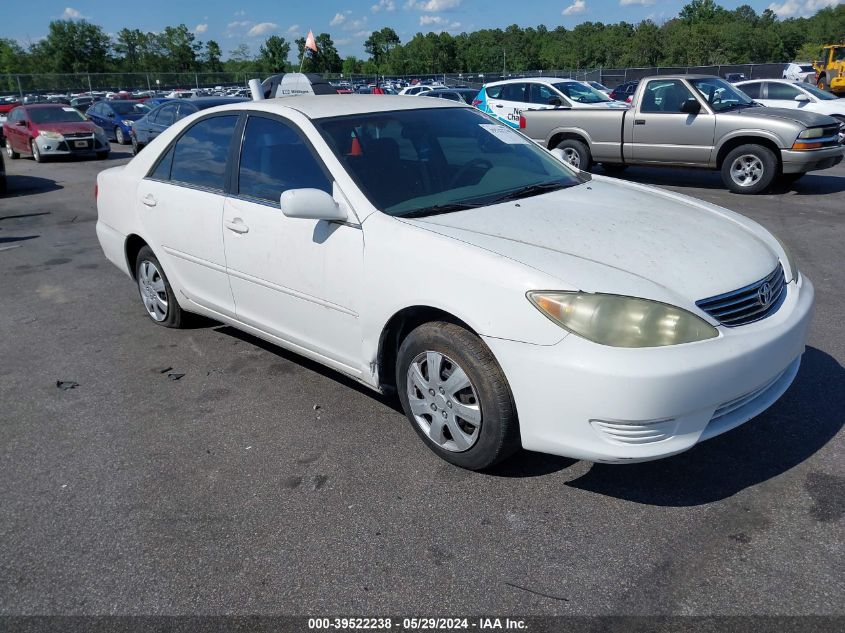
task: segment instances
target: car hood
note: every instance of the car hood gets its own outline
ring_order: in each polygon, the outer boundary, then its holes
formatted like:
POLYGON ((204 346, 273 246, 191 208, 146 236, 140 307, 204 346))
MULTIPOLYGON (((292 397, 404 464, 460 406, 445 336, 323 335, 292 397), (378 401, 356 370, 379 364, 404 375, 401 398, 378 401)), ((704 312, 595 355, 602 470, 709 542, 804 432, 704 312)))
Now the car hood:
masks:
POLYGON ((43 123, 37 123, 36 126, 39 131, 54 131, 62 134, 81 133, 94 133, 95 125, 91 122, 81 122, 43 123))
POLYGON ((832 123, 827 115, 821 114, 815 112, 804 110, 770 107, 755 107, 753 108, 746 108, 739 111, 732 111, 731 114, 737 114, 743 117, 753 117, 776 118, 791 121, 809 127, 814 127, 828 125, 832 123))
POLYGON ((620 184, 595 178, 591 182, 539 196, 482 208, 404 221, 510 258, 562 281, 566 289, 636 295, 662 300, 682 298, 692 302, 743 287, 764 277, 775 268, 779 257, 760 235, 766 233, 754 223, 726 210, 682 196, 637 185, 620 184))

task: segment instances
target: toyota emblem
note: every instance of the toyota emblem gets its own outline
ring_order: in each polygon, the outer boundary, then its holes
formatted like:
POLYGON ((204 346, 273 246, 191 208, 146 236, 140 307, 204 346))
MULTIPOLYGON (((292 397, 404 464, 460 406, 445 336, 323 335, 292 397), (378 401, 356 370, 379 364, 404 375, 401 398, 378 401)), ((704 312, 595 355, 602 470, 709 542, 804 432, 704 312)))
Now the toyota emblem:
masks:
POLYGON ((768 307, 771 303, 773 298, 772 287, 769 282, 764 282, 758 290, 758 301, 763 308, 768 307))

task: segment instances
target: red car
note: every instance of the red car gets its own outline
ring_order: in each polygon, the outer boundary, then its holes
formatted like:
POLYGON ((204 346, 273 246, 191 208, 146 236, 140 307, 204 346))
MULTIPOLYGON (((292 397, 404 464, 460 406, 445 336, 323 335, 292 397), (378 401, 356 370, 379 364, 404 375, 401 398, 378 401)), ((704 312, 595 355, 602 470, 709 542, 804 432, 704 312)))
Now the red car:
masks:
POLYGON ((103 130, 72 107, 56 104, 37 104, 16 107, 9 114, 3 126, 7 154, 10 159, 16 159, 22 154, 32 155, 36 162, 41 162, 49 156, 85 155, 94 155, 102 160, 107 157, 110 150, 110 144, 103 130))

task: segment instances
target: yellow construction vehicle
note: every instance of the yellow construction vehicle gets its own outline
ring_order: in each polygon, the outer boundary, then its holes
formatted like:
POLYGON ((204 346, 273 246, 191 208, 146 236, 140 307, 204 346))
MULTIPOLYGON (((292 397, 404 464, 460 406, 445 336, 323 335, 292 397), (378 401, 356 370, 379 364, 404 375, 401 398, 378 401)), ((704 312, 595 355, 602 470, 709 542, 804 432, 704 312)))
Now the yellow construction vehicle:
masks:
POLYGON ((822 47, 823 56, 821 60, 813 62, 813 65, 817 72, 817 84, 818 88, 832 92, 836 94, 845 94, 845 43, 834 45, 826 45, 822 47))

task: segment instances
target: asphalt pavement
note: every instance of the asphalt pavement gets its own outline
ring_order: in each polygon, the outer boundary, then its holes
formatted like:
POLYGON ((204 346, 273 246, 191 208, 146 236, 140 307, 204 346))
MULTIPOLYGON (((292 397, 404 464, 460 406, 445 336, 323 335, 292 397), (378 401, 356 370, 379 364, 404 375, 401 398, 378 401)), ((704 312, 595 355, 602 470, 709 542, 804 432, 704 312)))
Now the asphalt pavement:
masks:
POLYGON ((158 327, 146 315, 134 284, 103 257, 95 235, 94 181, 97 171, 129 160, 128 150, 116 146, 109 161, 6 161, 10 190, 0 206, 0 614, 473 614, 524 615, 561 614, 842 614, 845 595, 843 564, 845 361, 845 165, 811 175, 773 194, 751 197, 727 193, 716 173, 635 168, 623 177, 690 194, 741 212, 775 232, 792 250, 817 291, 817 310, 808 348, 797 381, 777 404, 752 422, 671 459, 638 465, 599 465, 525 452, 490 473, 473 473, 447 465, 425 448, 393 400, 379 396, 330 370, 212 321, 182 332, 158 327))

